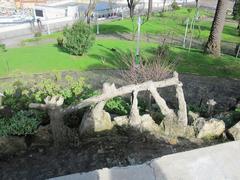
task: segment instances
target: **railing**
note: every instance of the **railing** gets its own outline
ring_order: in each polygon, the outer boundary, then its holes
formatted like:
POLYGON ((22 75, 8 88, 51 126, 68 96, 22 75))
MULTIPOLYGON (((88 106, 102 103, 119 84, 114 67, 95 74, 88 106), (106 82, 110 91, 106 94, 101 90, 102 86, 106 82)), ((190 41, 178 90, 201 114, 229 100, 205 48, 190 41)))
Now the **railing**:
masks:
POLYGON ((132 94, 132 105, 129 117, 129 124, 134 127, 141 127, 142 122, 138 107, 138 93, 142 91, 149 91, 151 94, 162 113, 165 117, 167 121, 176 121, 184 127, 186 127, 188 123, 187 112, 187 108, 182 87, 182 84, 179 80, 177 72, 174 72, 173 77, 165 80, 155 82, 149 81, 139 84, 134 84, 116 88, 114 84, 110 84, 106 83, 103 86, 102 93, 101 95, 92 97, 82 101, 79 104, 70 106, 65 108, 62 106, 65 100, 61 97, 53 96, 55 97, 47 97, 44 104, 33 103, 28 106, 31 108, 43 110, 47 110, 51 119, 50 123, 52 128, 53 137, 55 137, 55 143, 59 144, 68 143, 69 139, 68 137, 72 138, 74 133, 71 129, 64 125, 63 119, 65 116, 78 111, 79 110, 86 107, 93 106, 89 114, 88 110, 83 117, 79 130, 79 134, 83 134, 90 129, 94 131, 98 129, 105 130, 102 125, 104 121, 102 118, 104 113, 104 107, 107 101, 115 97, 122 96, 128 94, 132 94), (161 96, 158 91, 159 88, 169 87, 170 86, 175 86, 176 90, 176 95, 179 105, 178 110, 176 115, 173 109, 169 108, 165 100, 161 96))

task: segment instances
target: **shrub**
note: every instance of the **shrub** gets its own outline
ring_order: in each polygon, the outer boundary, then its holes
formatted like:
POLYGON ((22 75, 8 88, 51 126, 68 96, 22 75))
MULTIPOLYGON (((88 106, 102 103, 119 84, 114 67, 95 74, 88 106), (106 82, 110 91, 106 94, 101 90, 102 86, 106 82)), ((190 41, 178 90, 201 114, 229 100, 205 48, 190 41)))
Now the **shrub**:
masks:
POLYGON ((170 47, 167 45, 159 45, 157 48, 156 53, 159 58, 164 59, 168 58, 170 55, 170 47))
POLYGON ((57 43, 59 47, 63 47, 63 37, 58 37, 57 39, 57 43))
POLYGON ((93 44, 95 40, 95 36, 90 25, 87 24, 82 21, 80 21, 76 23, 70 28, 65 28, 63 32, 64 39, 63 40, 63 48, 68 52, 71 54, 76 55, 83 55, 93 44))
POLYGON ((34 35, 34 37, 41 37, 42 35, 42 33, 40 32, 36 32, 34 35))
POLYGON ((34 134, 38 127, 40 123, 40 121, 35 115, 33 111, 19 111, 13 116, 9 119, 0 119, 0 136, 17 135, 23 135, 34 134))
POLYGON ((177 2, 174 0, 172 4, 171 5, 172 9, 175 10, 179 10, 180 8, 177 2))
POLYGON ((155 56, 149 58, 143 57, 145 56, 140 56, 140 64, 136 65, 135 61, 135 57, 133 53, 127 53, 119 51, 116 55, 118 55, 116 59, 120 59, 121 65, 123 69, 120 73, 121 78, 126 82, 131 84, 134 83, 140 83, 151 80, 155 81, 159 81, 169 77, 173 71, 175 65, 172 60, 168 60, 171 58, 167 57, 163 57, 163 55, 160 56, 157 52, 155 56))
POLYGON ((7 51, 6 48, 5 44, 1 44, 0 42, 0 52, 6 52, 7 51))
POLYGON ((62 96, 64 99, 64 104, 67 105, 77 102, 92 96, 96 94, 96 93, 91 87, 86 84, 85 83, 84 79, 82 78, 76 80, 69 76, 67 76, 66 79, 66 84, 62 85, 59 84, 50 79, 47 79, 39 82, 34 85, 28 86, 30 85, 25 85, 19 81, 14 83, 12 88, 4 91, 4 95, 5 95, 4 99, 3 104, 5 107, 9 107, 15 112, 22 110, 27 110, 30 103, 34 102, 39 103, 43 103, 45 98, 48 96, 62 96))
POLYGON ((130 104, 122 98, 120 97, 116 97, 112 99, 107 102, 105 106, 105 110, 109 112, 109 113, 121 115, 125 115, 129 114, 130 110, 130 104))

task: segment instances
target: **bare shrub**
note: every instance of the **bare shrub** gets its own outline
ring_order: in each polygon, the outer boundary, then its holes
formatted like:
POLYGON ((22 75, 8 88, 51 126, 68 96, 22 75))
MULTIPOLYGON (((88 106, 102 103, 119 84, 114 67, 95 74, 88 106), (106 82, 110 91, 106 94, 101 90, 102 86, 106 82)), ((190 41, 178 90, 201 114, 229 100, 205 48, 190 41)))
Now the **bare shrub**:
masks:
POLYGON ((167 59, 166 54, 168 54, 168 52, 166 52, 166 47, 162 48, 158 48, 155 56, 149 58, 142 56, 140 58, 140 64, 136 65, 135 61, 135 57, 133 53, 131 52, 126 53, 120 52, 119 57, 121 60, 122 65, 121 66, 123 67, 120 73, 121 78, 128 83, 140 83, 151 80, 153 81, 157 81, 162 80, 170 76, 174 70, 175 64, 175 63, 170 60, 167 59))

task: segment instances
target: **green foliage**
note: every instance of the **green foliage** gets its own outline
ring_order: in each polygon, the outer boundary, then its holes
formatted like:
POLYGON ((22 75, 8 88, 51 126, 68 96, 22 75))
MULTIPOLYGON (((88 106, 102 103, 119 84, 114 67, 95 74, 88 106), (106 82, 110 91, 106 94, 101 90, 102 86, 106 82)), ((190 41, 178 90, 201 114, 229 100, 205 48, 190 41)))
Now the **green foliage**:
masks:
POLYGON ((169 58, 170 54, 171 54, 170 49, 171 48, 167 45, 160 45, 157 47, 156 54, 159 58, 164 59, 169 58))
POLYGON ((202 116, 206 116, 208 108, 207 110, 207 106, 203 105, 200 106, 191 104, 188 106, 188 111, 193 111, 191 112, 199 113, 201 117, 202 116))
POLYGON ((130 103, 124 100, 124 99, 120 97, 116 97, 112 99, 107 102, 105 106, 105 110, 110 113, 115 114, 121 115, 125 115, 129 114, 130 110, 130 103))
POLYGON ((16 112, 22 110, 27 110, 30 103, 34 102, 39 103, 43 103, 45 98, 48 96, 61 96, 65 99, 64 104, 67 105, 78 102, 82 100, 92 96, 96 94, 97 93, 93 90, 92 90, 90 86, 86 85, 84 80, 85 79, 81 78, 77 80, 73 79, 71 76, 67 76, 66 79, 66 83, 65 85, 61 85, 57 83, 50 79, 47 79, 37 83, 35 85, 31 85, 31 87, 20 82, 16 82, 14 83, 12 88, 5 91, 4 94, 5 95, 3 103, 4 106, 9 107, 14 111, 16 112))
POLYGON ((63 37, 58 37, 57 39, 57 43, 59 47, 63 47, 63 37))
POLYGON ((233 18, 237 20, 240 20, 240 0, 236 0, 233 8, 233 18))
POLYGON ((171 5, 172 9, 175 10, 179 10, 180 8, 180 7, 176 1, 174 0, 172 4, 171 5))
POLYGON ((1 44, 0 42, 0 54, 2 52, 6 52, 7 50, 5 44, 1 44))
POLYGON ((82 21, 80 21, 76 23, 70 28, 65 28, 63 32, 64 39, 63 40, 63 48, 68 52, 71 54, 76 55, 82 55, 86 52, 87 52, 89 48, 93 45, 95 40, 95 36, 90 25, 87 24, 82 21))
POLYGON ((34 35, 35 39, 37 37, 41 37, 42 35, 42 33, 40 32, 36 32, 34 35))
POLYGON ((36 115, 34 111, 19 111, 13 116, 9 119, 0 119, 0 136, 17 135, 23 135, 34 134, 38 127, 40 123, 40 120, 36 115))
POLYGON ((187 11, 190 15, 191 14, 193 9, 192 8, 188 8, 187 11))

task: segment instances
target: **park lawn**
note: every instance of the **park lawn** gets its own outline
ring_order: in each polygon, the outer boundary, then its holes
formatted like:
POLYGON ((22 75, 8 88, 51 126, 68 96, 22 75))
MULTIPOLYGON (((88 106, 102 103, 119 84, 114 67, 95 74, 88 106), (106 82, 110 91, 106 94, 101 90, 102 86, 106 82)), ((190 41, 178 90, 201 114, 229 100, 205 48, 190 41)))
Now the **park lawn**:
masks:
POLYGON ((24 45, 26 44, 24 43, 38 42, 43 40, 47 40, 52 39, 54 40, 61 36, 62 36, 63 32, 62 34, 62 31, 58 31, 60 32, 56 32, 49 34, 44 34, 39 37, 28 38, 21 41, 21 44, 24 45))
MULTIPOLYGON (((62 51, 54 44, 45 44, 33 46, 28 46, 17 48, 11 48, 7 50, 7 52, 0 53, 0 76, 4 76, 8 75, 10 76, 14 75, 18 75, 22 73, 37 73, 57 71, 70 70, 84 70, 100 68, 113 68, 119 66, 119 62, 114 58, 114 53, 111 49, 113 48, 120 49, 124 51, 135 48, 135 43, 130 41, 110 40, 97 40, 94 45, 89 51, 86 55, 80 56, 74 56, 62 51)), ((141 46, 144 49, 156 47, 157 45, 142 43, 141 46)))
POLYGON ((203 54, 200 50, 196 49, 192 49, 189 53, 188 50, 187 50, 180 47, 174 47, 176 48, 172 48, 172 52, 177 62, 177 70, 178 72, 194 74, 205 76, 214 76, 228 78, 236 78, 240 79, 240 58, 235 59, 237 58, 227 55, 222 55, 221 57, 217 57, 217 58, 210 55, 203 54))
MULTIPOLYGON (((188 17, 193 18, 195 13, 195 8, 189 13, 186 7, 179 10, 166 12, 163 14, 158 13, 151 17, 150 20, 143 24, 141 29, 142 33, 157 34, 176 36, 180 37, 184 36, 186 27, 185 22, 188 17)), ((198 38, 203 41, 207 41, 212 23, 213 14, 214 13, 204 9, 201 9, 200 12, 201 20, 195 23, 194 38, 198 38)), ((105 23, 100 25, 100 33, 105 34, 124 33, 128 33, 132 32, 132 21, 129 19, 122 20, 118 20, 110 22, 105 23)), ((237 27, 237 23, 230 22, 226 22, 222 36, 222 40, 227 42, 238 43, 240 42, 240 36, 238 36, 236 28, 237 27)), ((135 28, 137 26, 135 22, 135 28)), ((187 34, 190 36, 190 32, 187 34)))
MULTIPOLYGON (((135 43, 130 41, 116 40, 98 39, 95 44, 86 55, 79 57, 70 55, 67 53, 63 52, 54 44, 44 44, 36 46, 32 46, 8 49, 8 51, 0 54, 0 77, 24 74, 41 73, 74 70, 87 70, 105 68, 119 68, 122 64, 121 60, 118 59, 116 55, 116 51, 125 51, 134 50, 136 46, 135 43)), ((219 58, 215 58, 211 56, 202 54, 199 50, 193 49, 189 54, 187 50, 180 47, 171 47, 172 60, 177 62, 177 71, 183 73, 188 73, 208 76, 212 76, 236 78, 240 78, 240 59, 225 55, 219 58)), ((157 48, 157 44, 146 43, 142 42, 141 46, 142 50, 141 52, 146 56, 150 56, 153 49, 157 48)))

